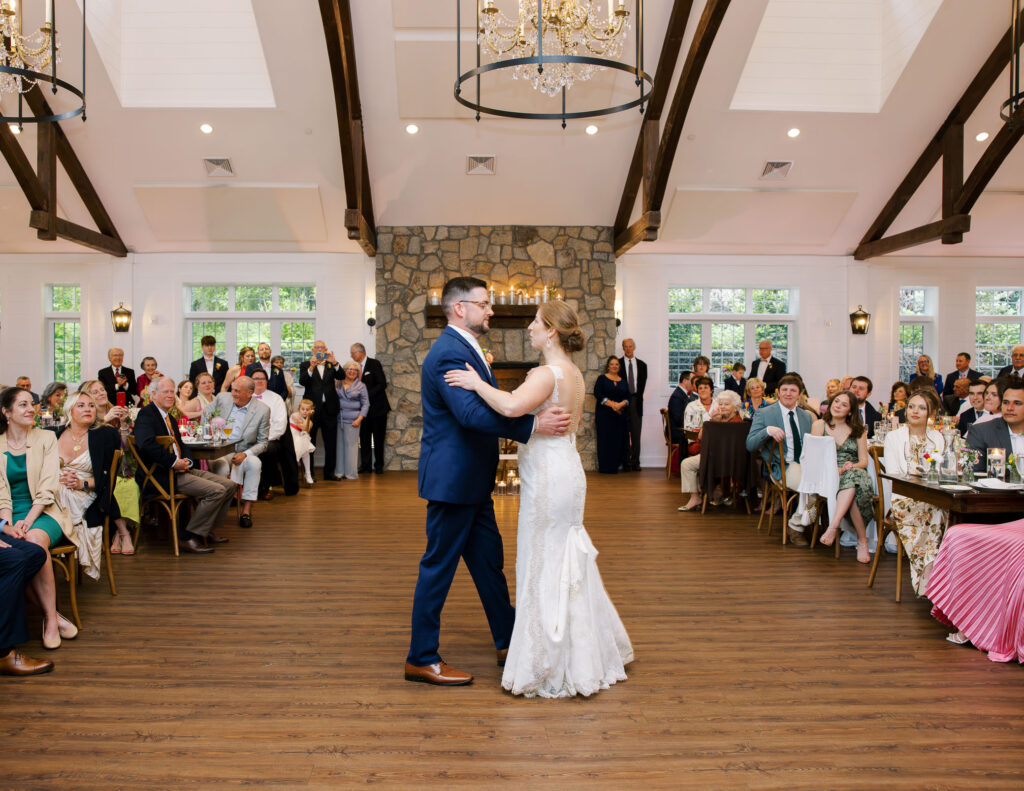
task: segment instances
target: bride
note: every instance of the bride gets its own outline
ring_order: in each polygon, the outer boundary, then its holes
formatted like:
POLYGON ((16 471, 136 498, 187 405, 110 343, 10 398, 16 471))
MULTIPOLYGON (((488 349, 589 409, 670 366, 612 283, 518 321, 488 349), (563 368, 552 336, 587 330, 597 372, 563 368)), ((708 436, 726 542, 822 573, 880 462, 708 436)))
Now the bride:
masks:
POLYGON ((522 481, 516 559, 516 618, 501 685, 514 694, 547 697, 588 696, 626 678, 624 668, 634 657, 627 633, 602 584, 596 563, 597 552, 582 524, 587 481, 574 443, 583 410, 584 379, 569 355, 584 348, 584 337, 574 310, 562 300, 541 304, 529 330, 531 346, 543 353, 544 365, 531 370, 525 382, 511 394, 486 384, 474 370, 446 372, 447 384, 474 391, 494 410, 510 418, 556 405, 572 415, 568 432, 562 437, 533 436, 528 443, 519 445, 519 468, 522 481))

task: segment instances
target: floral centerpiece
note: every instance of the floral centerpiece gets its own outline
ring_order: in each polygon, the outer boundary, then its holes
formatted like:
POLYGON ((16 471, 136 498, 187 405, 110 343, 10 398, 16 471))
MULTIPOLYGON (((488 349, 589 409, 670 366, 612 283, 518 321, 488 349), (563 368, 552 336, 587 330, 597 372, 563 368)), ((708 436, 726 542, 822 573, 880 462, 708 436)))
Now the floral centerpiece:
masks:
POLYGON ((921 456, 922 463, 927 467, 926 481, 931 482, 938 482, 938 477, 937 466, 938 458, 936 454, 926 450, 921 456))

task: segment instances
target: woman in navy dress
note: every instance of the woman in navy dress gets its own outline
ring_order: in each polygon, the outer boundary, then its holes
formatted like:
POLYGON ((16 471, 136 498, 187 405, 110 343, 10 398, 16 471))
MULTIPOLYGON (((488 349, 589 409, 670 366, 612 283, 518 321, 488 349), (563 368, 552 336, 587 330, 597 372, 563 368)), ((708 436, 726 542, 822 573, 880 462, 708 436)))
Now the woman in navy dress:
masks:
POLYGON ((617 473, 622 461, 628 434, 628 420, 627 409, 629 401, 628 385, 619 374, 620 364, 617 358, 613 356, 607 359, 604 373, 597 378, 594 390, 596 405, 595 419, 597 443, 598 465, 599 472, 611 474, 617 473))

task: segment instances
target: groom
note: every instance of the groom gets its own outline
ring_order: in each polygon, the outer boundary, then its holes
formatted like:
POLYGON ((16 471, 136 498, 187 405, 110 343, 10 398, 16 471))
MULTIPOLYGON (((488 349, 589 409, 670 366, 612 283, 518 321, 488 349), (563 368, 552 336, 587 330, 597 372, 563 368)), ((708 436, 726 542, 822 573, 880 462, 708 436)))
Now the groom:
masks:
POLYGON ((419 495, 428 501, 426 526, 427 544, 420 566, 413 602, 411 647, 405 664, 405 680, 448 686, 470 684, 472 676, 448 666, 438 654, 441 612, 461 556, 465 561, 483 605, 497 650, 498 665, 503 664, 513 630, 514 614, 503 569, 503 548, 491 497, 498 461, 498 438, 502 436, 526 443, 533 432, 560 436, 568 428, 569 416, 555 406, 535 415, 504 419, 491 410, 474 392, 447 385, 443 375, 450 369, 465 370, 467 362, 491 385, 496 384, 477 339, 488 330, 492 312, 485 281, 470 277, 456 277, 443 286, 442 304, 448 324, 427 355, 421 370, 421 391, 423 423, 419 464, 419 495))

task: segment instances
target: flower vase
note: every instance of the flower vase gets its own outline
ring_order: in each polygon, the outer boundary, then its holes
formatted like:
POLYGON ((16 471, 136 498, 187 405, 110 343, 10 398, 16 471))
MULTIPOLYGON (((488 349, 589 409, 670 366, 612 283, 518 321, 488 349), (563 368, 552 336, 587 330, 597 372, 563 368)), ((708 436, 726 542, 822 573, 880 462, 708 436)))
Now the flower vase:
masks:
POLYGON ((972 483, 976 480, 974 472, 973 463, 969 458, 968 461, 965 463, 961 479, 963 483, 972 483))
POLYGON ((932 460, 925 479, 929 483, 939 483, 939 477, 937 469, 937 460, 932 460))
POLYGON ((1009 483, 1015 483, 1019 484, 1022 481, 1020 473, 1018 472, 1016 463, 1007 464, 1006 481, 1009 483))

